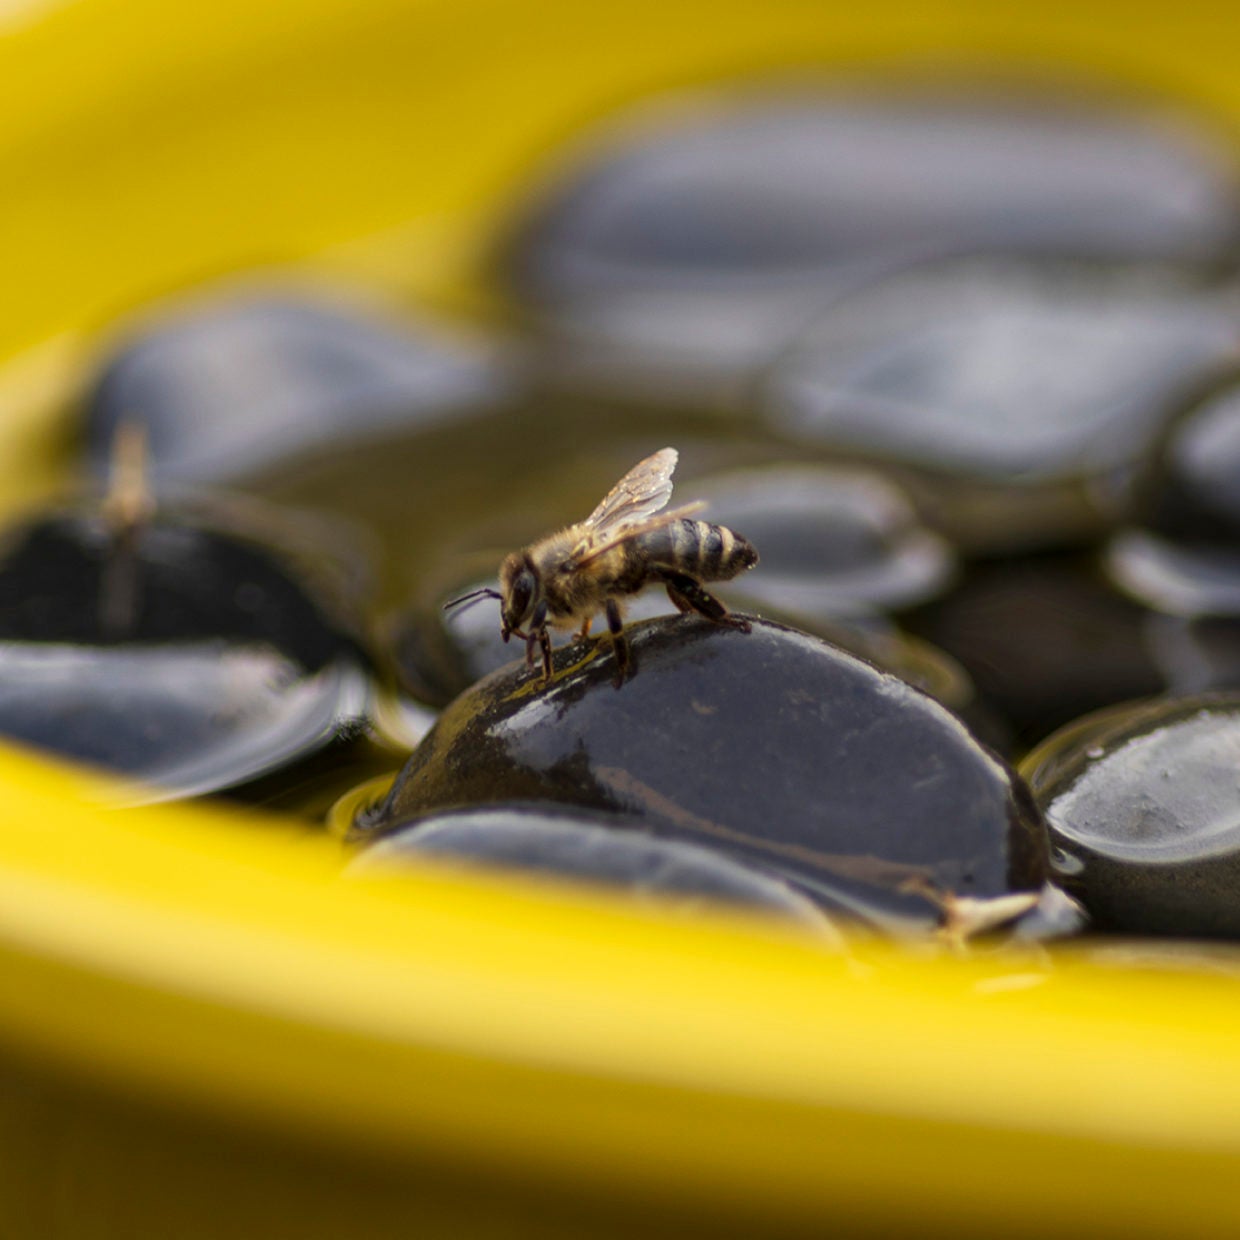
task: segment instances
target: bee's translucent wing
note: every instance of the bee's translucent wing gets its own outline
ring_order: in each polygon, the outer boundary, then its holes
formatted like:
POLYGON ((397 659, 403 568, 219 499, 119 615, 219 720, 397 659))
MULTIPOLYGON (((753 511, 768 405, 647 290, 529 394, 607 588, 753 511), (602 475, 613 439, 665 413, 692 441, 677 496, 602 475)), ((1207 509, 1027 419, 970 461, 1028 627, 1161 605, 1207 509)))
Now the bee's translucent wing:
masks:
POLYGON ((595 531, 580 541, 573 551, 567 566, 570 571, 579 569, 620 544, 688 517, 702 510, 707 505, 702 501, 695 501, 664 513, 660 513, 643 520, 621 525, 601 534, 595 531))
POLYGON ((669 446, 641 461, 620 479, 583 523, 598 537, 621 527, 642 522, 665 507, 672 493, 672 476, 678 460, 678 452, 669 446))

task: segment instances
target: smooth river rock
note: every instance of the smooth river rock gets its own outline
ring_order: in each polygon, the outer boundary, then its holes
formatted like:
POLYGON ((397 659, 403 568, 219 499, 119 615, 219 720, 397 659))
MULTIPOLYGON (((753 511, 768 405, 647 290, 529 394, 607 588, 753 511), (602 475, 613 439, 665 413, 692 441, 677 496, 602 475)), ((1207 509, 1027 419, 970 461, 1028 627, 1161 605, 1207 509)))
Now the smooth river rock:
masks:
POLYGON ((618 690, 612 687, 613 661, 608 640, 559 647, 552 683, 543 685, 540 671, 510 666, 486 678, 448 705, 364 830, 445 809, 515 801, 549 801, 636 817, 658 836, 711 847, 781 873, 825 905, 883 926, 928 924, 938 916, 934 902, 907 889, 913 883, 962 896, 984 897, 1041 888, 1047 873, 1046 831, 1022 781, 940 704, 891 675, 802 632, 759 620, 748 634, 688 616, 630 625, 634 673, 618 690))
POLYGON ((1184 698, 1157 699, 1100 712, 1062 730, 1031 754, 1022 766, 1045 813, 1056 850, 1056 869, 1063 884, 1081 900, 1098 928, 1148 935, 1240 938, 1240 693, 1222 693, 1184 698))

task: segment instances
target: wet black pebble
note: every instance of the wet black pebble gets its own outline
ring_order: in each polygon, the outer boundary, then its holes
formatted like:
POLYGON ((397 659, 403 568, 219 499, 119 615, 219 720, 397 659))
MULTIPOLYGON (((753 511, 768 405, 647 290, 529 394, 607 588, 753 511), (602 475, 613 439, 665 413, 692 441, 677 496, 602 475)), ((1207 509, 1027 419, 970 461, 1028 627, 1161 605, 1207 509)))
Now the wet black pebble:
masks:
POLYGON ((550 805, 527 804, 462 810, 391 828, 350 866, 350 875, 385 874, 424 857, 474 866, 509 869, 620 888, 631 894, 692 907, 720 903, 764 910, 820 928, 824 919, 813 903, 780 878, 732 860, 713 850, 649 835, 640 820, 550 805))
POLYGON ((1127 511, 1134 473, 1177 408, 1240 359, 1240 331, 1227 294, 1183 272, 993 258, 968 258, 918 266, 838 300, 772 367, 759 399, 764 417, 774 431, 812 449, 848 454, 901 468, 920 502, 960 545, 989 551, 1033 547, 1091 535, 1127 511))
POLYGON ((503 276, 565 346, 553 359, 561 378, 653 397, 702 401, 725 391, 816 306, 856 281, 910 259, 981 249, 1132 259, 1212 260, 1227 254, 1240 226, 1235 170, 1223 141, 1157 109, 1035 83, 960 87, 913 82, 829 90, 752 91, 654 101, 624 125, 591 132, 587 156, 561 175, 508 244, 503 276))
POLYGON ((518 800, 553 801, 640 817, 658 836, 712 847, 785 875, 825 905, 884 926, 927 924, 937 917, 929 900, 899 889, 917 879, 958 895, 987 896, 1039 888, 1046 875, 1046 837, 1023 783, 941 706, 901 681, 813 637, 761 620, 747 634, 691 617, 642 622, 629 628, 635 672, 618 691, 612 685, 614 666, 608 642, 559 649, 553 683, 544 688, 540 674, 513 667, 495 673, 454 701, 410 759, 372 826, 446 808, 518 800))
POLYGON ((0 733, 159 785, 135 799, 198 794, 233 787, 318 751, 355 730, 365 711, 370 685, 366 660, 329 603, 301 580, 288 561, 260 542, 165 511, 122 533, 92 510, 56 512, 9 531, 0 550, 0 733))
POLYGON ((369 438, 435 425, 470 411, 492 407, 510 392, 514 374, 492 346, 418 321, 398 322, 324 298, 225 289, 219 295, 189 302, 122 344, 87 398, 84 417, 88 457, 100 472, 107 466, 118 424, 138 420, 148 428, 151 473, 156 480, 219 484, 331 445, 346 449, 369 438))
POLYGON ((1240 694, 1149 701, 1103 712, 1063 729, 1030 756, 1022 766, 1045 813, 1057 854, 1056 868, 1064 885, 1078 896, 1099 928, 1151 935, 1240 938, 1240 694))

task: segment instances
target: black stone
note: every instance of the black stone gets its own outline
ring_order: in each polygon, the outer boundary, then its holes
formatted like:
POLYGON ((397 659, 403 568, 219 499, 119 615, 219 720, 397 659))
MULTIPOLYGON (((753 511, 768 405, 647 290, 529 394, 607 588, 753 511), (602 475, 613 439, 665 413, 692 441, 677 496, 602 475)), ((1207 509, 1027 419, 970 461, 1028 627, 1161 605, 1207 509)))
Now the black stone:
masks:
POLYGON ((891 614, 940 594, 955 574, 955 556, 948 543, 922 526, 911 504, 895 485, 874 472, 806 465, 777 465, 701 479, 693 484, 693 493, 709 503, 708 518, 743 534, 761 553, 761 568, 720 589, 752 610, 766 606, 809 625, 823 620, 891 614))
POLYGON ((1234 315, 1224 294, 1189 273, 1062 262, 970 257, 916 267, 836 301, 772 367, 759 401, 770 428, 803 445, 896 466, 917 477, 917 498, 962 544, 986 547, 1034 546, 1093 533, 1126 512, 1136 471, 1174 412, 1233 363, 1237 337, 1234 315))
POLYGON ((300 579, 289 559, 261 542, 164 511, 128 532, 118 534, 93 510, 57 512, 9 531, 0 552, 0 733, 161 785, 145 799, 207 792, 240 784, 320 749, 356 730, 369 692, 368 662, 328 597, 300 579))
POLYGON ((1218 694, 1139 703, 1090 716, 1056 734, 1029 757, 1022 767, 1045 813, 1057 854, 1056 867, 1063 885, 1081 900, 1097 928, 1152 935, 1240 939, 1240 694, 1218 694))
POLYGON ((937 912, 927 899, 900 889, 917 878, 954 894, 983 897, 1040 887, 1047 871, 1044 829, 1021 781, 940 705, 901 681, 815 638, 769 622, 756 621, 750 634, 686 616, 630 626, 634 672, 618 691, 612 687, 613 659, 607 640, 557 650, 553 683, 544 687, 538 671, 508 668, 493 674, 452 703, 407 764, 372 826, 444 809, 517 800, 553 801, 640 817, 659 836, 720 848, 736 857, 781 872, 826 905, 884 925, 933 922, 937 912))
POLYGON ((123 344, 87 398, 84 412, 87 455, 97 470, 106 468, 119 424, 136 420, 148 428, 151 476, 160 481, 220 483, 305 454, 458 418, 493 405, 508 392, 514 379, 494 347, 423 324, 401 323, 331 302, 276 292, 225 292, 186 304, 123 344))

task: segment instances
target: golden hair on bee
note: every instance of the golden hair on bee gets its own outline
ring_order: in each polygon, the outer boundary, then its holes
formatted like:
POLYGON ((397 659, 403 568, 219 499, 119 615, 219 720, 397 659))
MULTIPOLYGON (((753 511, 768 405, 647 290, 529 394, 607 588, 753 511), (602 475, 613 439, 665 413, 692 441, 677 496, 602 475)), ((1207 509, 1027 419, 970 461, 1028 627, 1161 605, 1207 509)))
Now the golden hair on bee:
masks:
POLYGON ((527 661, 532 665, 536 646, 541 650, 544 684, 551 679, 551 645, 548 626, 577 631, 582 640, 588 636, 593 619, 601 610, 606 616, 616 661, 616 685, 622 684, 629 669, 629 651, 618 601, 653 584, 662 584, 678 611, 699 613, 713 622, 749 632, 749 621, 730 615, 722 603, 704 588, 703 582, 728 581, 758 563, 758 553, 746 539, 728 528, 692 518, 705 506, 698 502, 667 510, 678 453, 669 446, 644 459, 623 476, 585 520, 509 554, 499 568, 499 591, 484 587, 445 604, 448 608, 493 596, 501 602, 501 635, 506 642, 513 635, 525 641, 527 661))

